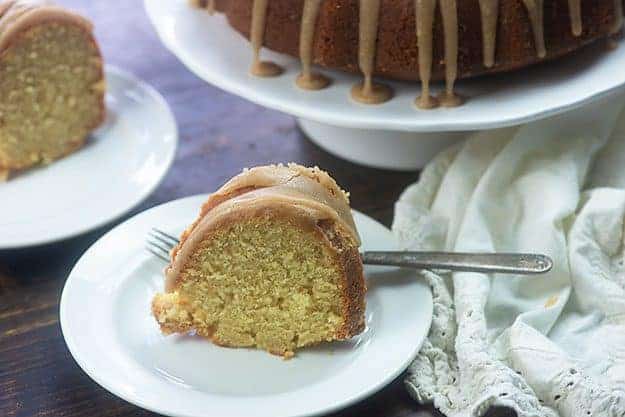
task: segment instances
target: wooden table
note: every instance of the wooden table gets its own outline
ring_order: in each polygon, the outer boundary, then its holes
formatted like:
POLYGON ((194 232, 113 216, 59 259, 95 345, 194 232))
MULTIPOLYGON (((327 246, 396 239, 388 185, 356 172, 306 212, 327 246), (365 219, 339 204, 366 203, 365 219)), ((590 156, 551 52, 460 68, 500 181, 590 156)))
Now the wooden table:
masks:
MULTIPOLYGON (((62 4, 69 6, 92 18, 107 62, 129 70, 153 85, 163 94, 174 111, 180 130, 180 143, 174 166, 154 194, 131 214, 173 199, 211 191, 245 167, 270 163, 294 161, 306 165, 317 165, 331 172, 339 183, 351 192, 353 207, 370 215, 387 225, 391 223, 394 203, 403 189, 418 178, 418 173, 400 173, 364 168, 336 158, 318 148, 303 136, 291 117, 260 107, 208 85, 190 73, 161 45, 144 12, 140 1, 112 0, 105 1, 63 0, 62 4)), ((114 224, 60 244, 24 250, 0 252, 0 416, 110 416, 114 417, 155 415, 113 396, 88 378, 72 359, 61 335, 58 312, 60 292, 72 266, 86 249, 114 224)), ((335 414, 339 416, 407 416, 430 415, 431 411, 416 404, 405 392, 401 377, 380 392, 356 405, 335 414)))

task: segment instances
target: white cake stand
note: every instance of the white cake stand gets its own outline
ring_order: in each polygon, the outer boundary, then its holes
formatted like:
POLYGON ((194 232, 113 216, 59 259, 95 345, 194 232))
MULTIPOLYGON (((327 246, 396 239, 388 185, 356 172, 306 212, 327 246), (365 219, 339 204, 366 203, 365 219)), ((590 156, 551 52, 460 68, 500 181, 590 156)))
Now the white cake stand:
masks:
POLYGON ((601 44, 597 44, 571 57, 511 74, 500 75, 459 82, 457 91, 469 99, 463 106, 451 109, 418 110, 413 103, 420 90, 417 83, 386 82, 397 92, 394 99, 382 105, 369 106, 356 103, 350 99, 349 90, 359 79, 356 75, 332 71, 327 73, 334 81, 330 88, 314 92, 300 90, 293 83, 301 67, 296 59, 265 50, 262 57, 279 63, 287 69, 282 76, 270 79, 255 78, 247 73, 252 58, 249 43, 228 26, 222 15, 210 16, 203 11, 192 9, 185 0, 144 0, 146 10, 163 43, 192 71, 203 79, 227 91, 259 104, 297 117, 302 130, 319 146, 345 159, 373 167, 403 170, 418 169, 429 161, 438 151, 474 131, 516 125, 568 111, 622 90, 625 85, 625 45, 608 52, 601 44))

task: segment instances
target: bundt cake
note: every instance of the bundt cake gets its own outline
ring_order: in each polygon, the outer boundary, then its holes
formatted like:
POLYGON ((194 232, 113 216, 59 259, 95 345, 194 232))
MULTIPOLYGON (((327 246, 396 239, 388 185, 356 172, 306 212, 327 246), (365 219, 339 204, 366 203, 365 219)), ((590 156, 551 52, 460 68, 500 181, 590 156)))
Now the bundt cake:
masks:
POLYGON ((78 15, 43 1, 0 1, 0 179, 7 179, 11 172, 25 169, 41 163, 45 164, 62 157, 80 148, 91 131, 103 121, 105 84, 103 75, 102 60, 98 47, 94 39, 90 22, 78 15))
POLYGON ((623 0, 205 0, 203 4, 224 13, 232 27, 251 40, 254 54, 252 73, 261 76, 280 74, 277 65, 259 60, 261 46, 300 58, 302 70, 296 84, 305 89, 320 89, 330 84, 323 75, 314 73, 310 66, 314 63, 324 67, 363 73, 364 81, 353 87, 352 95, 355 100, 366 103, 381 103, 393 96, 390 88, 372 81, 374 75, 403 80, 420 80, 423 88, 416 104, 422 108, 459 105, 461 101, 454 93, 454 84, 457 78, 464 78, 485 74, 513 70, 570 53, 594 41, 608 37, 620 31, 623 23, 623 0), (447 87, 437 100, 430 96, 429 81, 445 79, 447 87))
POLYGON ((359 238, 351 213, 347 195, 326 172, 317 169, 290 164, 259 167, 247 170, 232 179, 210 196, 203 206, 199 217, 181 236, 180 244, 172 251, 170 264, 166 270, 165 292, 155 295, 151 310, 164 334, 194 332, 219 345, 233 347, 255 347, 289 358, 296 349, 321 342, 348 339, 364 330, 365 288, 362 264, 358 250, 359 238))

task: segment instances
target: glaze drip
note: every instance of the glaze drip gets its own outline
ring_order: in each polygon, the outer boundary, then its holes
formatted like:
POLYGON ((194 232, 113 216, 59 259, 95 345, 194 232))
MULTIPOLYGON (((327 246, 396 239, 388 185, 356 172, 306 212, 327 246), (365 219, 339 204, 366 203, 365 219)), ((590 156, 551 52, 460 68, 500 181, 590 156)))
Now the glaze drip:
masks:
POLYGON ((372 78, 375 64, 376 48, 380 7, 381 0, 360 0, 359 7, 359 49, 358 53, 359 61, 359 66, 364 76, 363 82, 355 85, 352 89, 352 98, 357 101, 367 104, 379 104, 388 101, 392 96, 392 92, 390 88, 384 85, 373 82, 372 78))
POLYGON ((330 79, 321 74, 313 72, 311 68, 313 59, 313 46, 316 24, 321 4, 323 0, 305 0, 302 17, 300 39, 299 47, 302 70, 296 81, 297 84, 300 88, 310 90, 317 90, 325 88, 330 84, 330 79))
POLYGON ((263 77, 272 77, 280 75, 283 71, 282 67, 270 61, 261 61, 260 56, 260 51, 262 47, 266 24, 266 18, 269 0, 254 0, 252 12, 251 30, 251 35, 250 35, 253 52, 253 62, 250 71, 252 75, 263 77))
POLYGON ((419 75, 421 80, 422 88, 421 94, 415 103, 419 108, 426 109, 437 107, 437 101, 430 95, 430 85, 433 56, 433 32, 434 14, 436 7, 436 0, 415 0, 416 27, 418 47, 418 53, 419 75))
POLYGON ((454 94, 454 86, 457 76, 458 39, 457 5, 456 0, 415 0, 415 12, 418 48, 419 71, 422 84, 422 93, 415 103, 419 108, 428 109, 436 107, 439 103, 446 107, 453 107, 461 104, 461 100, 454 94), (440 6, 443 25, 444 37, 445 74, 446 84, 445 90, 436 101, 430 94, 430 85, 433 56, 433 28, 437 1, 440 6))
POLYGON ((546 50, 544 38, 544 25, 543 21, 544 9, 544 4, 543 0, 523 0, 528 12, 529 18, 534 36, 536 52, 539 58, 544 58, 546 55, 546 50))
POLYGON ((457 76, 458 44, 458 36, 457 7, 456 0, 439 0, 440 4, 444 31, 445 57, 445 70, 446 88, 439 98, 440 104, 445 107, 455 107, 460 105, 462 101, 454 92, 454 86, 457 76))
POLYGON ((483 48, 483 63, 486 68, 492 68, 495 63, 495 59, 496 37, 497 31, 499 0, 479 0, 481 15, 482 28, 483 48))
POLYGON ((573 35, 577 37, 582 34, 582 27, 581 4, 581 0, 569 0, 568 3, 569 7, 569 11, 571 23, 571 28, 573 35))
POLYGON ((216 9, 216 0, 208 0, 207 6, 206 6, 208 13, 212 15, 215 13, 216 9))

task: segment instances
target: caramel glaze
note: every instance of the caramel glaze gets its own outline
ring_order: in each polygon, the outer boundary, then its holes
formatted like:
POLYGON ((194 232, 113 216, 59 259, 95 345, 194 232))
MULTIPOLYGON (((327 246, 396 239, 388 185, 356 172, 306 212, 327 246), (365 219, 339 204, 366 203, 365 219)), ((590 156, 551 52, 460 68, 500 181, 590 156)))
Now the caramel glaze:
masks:
POLYGON ((8 32, 7 28, 11 27, 16 22, 25 15, 34 10, 40 7, 47 6, 51 6, 51 4, 44 0, 32 0, 28 1, 24 0, 11 0, 0 5, 0 36, 8 32))
POLYGON ((215 0, 208 0, 207 3, 206 8, 209 14, 213 15, 215 13, 216 7, 215 0))
POLYGON ((461 100, 454 92, 454 85, 457 75, 458 39, 457 5, 455 0, 415 0, 415 13, 417 33, 419 69, 422 85, 422 93, 415 103, 419 108, 430 109, 441 105, 445 107, 454 107, 461 104, 461 100), (436 101, 431 97, 429 86, 430 82, 433 52, 433 27, 437 2, 440 7, 443 25, 444 37, 446 80, 446 88, 436 101))
POLYGON ((492 68, 495 63, 495 54, 496 38, 498 18, 499 0, 479 0, 482 24, 483 54, 483 63, 486 68, 492 68))
POLYGON ((534 37, 536 51, 538 58, 544 58, 546 55, 546 49, 544 39, 544 26, 543 22, 544 2, 543 0, 523 0, 528 12, 528 16, 531 24, 534 37))
POLYGON ((378 25, 381 0, 360 0, 359 13, 359 47, 358 56, 359 66, 364 76, 364 80, 352 88, 351 93, 352 98, 357 101, 366 104, 379 104, 387 101, 391 99, 393 95, 392 91, 388 86, 373 82, 372 78, 375 62, 378 25))
POLYGON ((419 70, 422 86, 421 96, 417 99, 416 104, 420 109, 429 109, 437 107, 438 103, 430 94, 430 87, 431 71, 433 56, 433 31, 434 15, 436 7, 436 0, 415 0, 416 33, 418 45, 418 56, 419 70))
MULTIPOLYGON (((454 93, 454 84, 457 79, 459 47, 459 26, 457 10, 457 0, 415 0, 416 40, 418 47, 418 67, 422 86, 421 94, 416 101, 417 108, 430 109, 440 106, 451 107, 460 105, 463 101, 454 93), (433 29, 438 7, 440 11, 444 35, 444 51, 446 88, 437 98, 431 96, 430 89, 433 55, 433 29)), ((372 78, 375 64, 379 16, 383 0, 359 0, 359 43, 358 57, 359 67, 365 78, 351 89, 352 99, 367 104, 380 104, 392 98, 393 92, 388 86, 374 82, 372 78)), ((300 88, 311 90, 324 88, 331 83, 328 78, 312 71, 313 55, 313 45, 318 15, 324 0, 305 0, 302 15, 300 39, 300 56, 302 64, 302 70, 296 81, 300 88)), ((283 69, 274 63, 260 61, 259 54, 262 46, 269 0, 254 0, 252 14, 251 40, 253 51, 253 61, 251 73, 258 76, 273 76, 281 74, 283 69)), ((496 40, 499 15, 499 0, 478 0, 481 14, 483 49, 483 65, 487 68, 496 67, 496 40)), ((532 30, 537 57, 544 58, 547 54, 544 32, 544 0, 521 0, 526 10, 532 30)), ((581 0, 568 0, 572 35, 581 36, 583 29, 581 6, 581 0)), ((623 7, 622 0, 614 0, 615 16, 613 33, 618 33, 623 27, 623 7)), ((192 2, 206 2, 208 8, 214 8, 215 0, 192 0, 192 2)))
POLYGON ((51 20, 67 22, 78 26, 82 28, 87 32, 92 32, 93 28, 91 23, 82 17, 59 7, 55 6, 47 0, 13 0, 2 3, 0 0, 0 53, 2 53, 11 43, 15 36, 25 29, 29 28, 43 21, 51 20))
POLYGON ((300 52, 300 58, 302 65, 302 70, 295 83, 301 88, 308 90, 319 90, 327 87, 330 83, 330 79, 322 74, 313 72, 311 68, 313 57, 313 43, 315 32, 317 19, 320 7, 323 0, 305 0, 301 25, 300 42, 299 46, 300 52))
POLYGON ((569 10, 571 22, 571 29, 574 36, 580 36, 582 33, 582 25, 581 4, 581 0, 568 0, 569 10))
POLYGON ((446 88, 439 97, 439 103, 445 107, 455 107, 460 105, 462 101, 454 92, 454 85, 457 77, 458 43, 458 34, 457 7, 456 0, 440 0, 440 4, 443 23, 444 33, 446 71, 446 88))
POLYGON ((251 42, 253 50, 253 60, 250 72, 253 75, 261 77, 274 77, 282 74, 283 68, 276 64, 270 61, 261 61, 260 56, 260 51, 262 47, 265 29, 267 12, 269 0, 254 0, 253 4, 251 28, 251 42))

